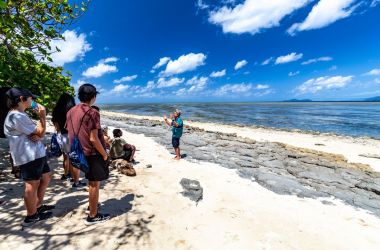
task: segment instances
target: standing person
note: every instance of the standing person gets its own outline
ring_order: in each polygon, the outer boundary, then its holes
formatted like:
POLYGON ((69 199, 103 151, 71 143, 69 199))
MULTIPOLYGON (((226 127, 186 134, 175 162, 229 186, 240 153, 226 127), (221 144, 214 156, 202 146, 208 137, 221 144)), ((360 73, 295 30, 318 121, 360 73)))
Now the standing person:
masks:
POLYGON ((181 111, 177 109, 176 109, 173 114, 169 115, 172 120, 173 121, 169 122, 166 115, 163 116, 166 123, 168 125, 173 128, 172 129, 172 145, 175 151, 176 157, 173 159, 177 160, 181 160, 180 147, 179 149, 180 143, 180 139, 182 135, 183 131, 183 122, 181 117, 181 111))
POLYGON ((108 179, 109 171, 107 164, 108 156, 106 152, 103 135, 99 136, 99 131, 101 131, 100 120, 100 116, 99 112, 91 107, 95 102, 98 92, 94 86, 90 84, 82 84, 78 91, 78 96, 80 103, 71 109, 67 114, 67 119, 66 126, 68 131, 70 144, 73 140, 75 135, 77 135, 89 166, 89 172, 85 174, 89 182, 89 207, 90 211, 85 223, 87 225, 103 222, 110 219, 110 214, 102 214, 98 212, 99 190, 101 181, 108 179))
POLYGON ((57 139, 60 145, 64 160, 63 161, 64 173, 61 178, 61 180, 65 180, 70 178, 71 174, 74 180, 73 187, 74 188, 84 185, 79 181, 80 171, 77 169, 73 168, 69 161, 68 156, 69 150, 70 152, 70 147, 68 139, 68 132, 65 127, 66 123, 66 117, 67 113, 71 108, 75 106, 75 100, 72 96, 67 93, 63 93, 59 98, 56 105, 53 110, 52 115, 52 121, 54 125, 57 132, 57 139))
POLYGON ((27 212, 27 215, 22 224, 24 226, 29 226, 37 221, 45 219, 51 216, 52 212, 45 212, 55 208, 55 206, 43 205, 43 201, 46 189, 50 181, 51 177, 50 169, 47 163, 46 152, 45 147, 42 141, 46 128, 46 110, 44 106, 37 104, 33 99, 37 98, 28 90, 20 88, 13 88, 7 91, 9 111, 4 123, 4 132, 8 139, 14 166, 20 166, 21 176, 25 184, 24 200, 27 212), (39 120, 36 125, 25 112, 26 108, 31 108, 39 115, 39 120))

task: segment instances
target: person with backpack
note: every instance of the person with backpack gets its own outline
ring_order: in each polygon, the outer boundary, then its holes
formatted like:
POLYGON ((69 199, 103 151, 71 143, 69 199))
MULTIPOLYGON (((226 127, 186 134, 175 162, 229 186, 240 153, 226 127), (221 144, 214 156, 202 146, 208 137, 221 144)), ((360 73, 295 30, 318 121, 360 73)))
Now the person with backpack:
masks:
POLYGON ((4 133, 8 139, 14 166, 18 166, 25 185, 24 198, 27 214, 22 223, 23 226, 29 226, 38 221, 46 219, 53 214, 47 210, 51 210, 56 207, 43 204, 44 195, 51 178, 50 168, 47 162, 45 145, 42 141, 45 134, 46 126, 46 110, 44 106, 38 104, 34 101, 37 97, 28 90, 20 88, 12 88, 6 92, 8 99, 8 106, 10 110, 7 115, 4 124, 4 133), (37 124, 25 113, 25 110, 31 108, 39 117, 37 124))
POLYGON ((173 121, 169 122, 166 115, 163 116, 165 123, 171 127, 172 129, 172 145, 175 151, 176 156, 174 158, 175 160, 179 160, 181 159, 180 148, 179 149, 180 143, 180 139, 182 135, 183 131, 183 121, 181 117, 181 111, 177 109, 170 116, 171 120, 173 121))
POLYGON ((74 167, 79 167, 73 161, 73 155, 77 155, 79 162, 89 168, 85 175, 89 182, 89 214, 85 222, 86 225, 89 225, 106 221, 110 219, 110 215, 99 213, 98 208, 100 182, 109 178, 109 169, 107 164, 108 158, 108 154, 106 153, 104 139, 101 132, 100 117, 99 112, 91 107, 95 102, 98 93, 94 85, 92 85, 87 83, 80 86, 78 92, 78 96, 80 103, 69 110, 67 114, 66 129, 68 130, 69 140, 71 147, 69 155, 74 167), (85 159, 82 159, 80 149, 82 149, 85 159), (76 153, 72 151, 76 149, 76 153))
POLYGON ((72 187, 76 188, 86 185, 80 181, 79 179, 80 175, 80 170, 72 167, 70 163, 68 158, 68 154, 70 150, 70 147, 68 139, 68 132, 65 128, 66 122, 66 117, 67 113, 71 108, 75 106, 75 101, 74 97, 67 93, 63 93, 59 98, 52 112, 52 121, 57 132, 57 140, 63 155, 63 164, 64 172, 60 180, 66 180, 72 177, 73 179, 73 183, 72 187))

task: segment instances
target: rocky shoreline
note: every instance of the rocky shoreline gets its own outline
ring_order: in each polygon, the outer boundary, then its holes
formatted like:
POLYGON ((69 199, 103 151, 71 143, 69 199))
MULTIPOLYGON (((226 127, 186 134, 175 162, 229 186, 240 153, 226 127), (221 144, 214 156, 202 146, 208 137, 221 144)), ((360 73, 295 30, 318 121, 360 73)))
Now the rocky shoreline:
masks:
MULTIPOLYGON (((186 126, 181 143, 181 149, 188 161, 205 161, 215 163, 227 168, 236 169, 240 176, 256 182, 275 193, 297 195, 298 197, 319 198, 328 205, 326 198, 333 197, 355 207, 364 209, 380 218, 380 174, 372 171, 367 165, 348 163, 342 156, 293 147, 285 144, 272 142, 260 142, 236 136, 236 134, 231 134, 207 131, 194 127, 186 126)), ((143 134, 154 139, 155 141, 171 150, 171 134, 168 127, 162 122, 145 119, 140 119, 110 115, 102 113, 102 123, 124 129, 132 133, 143 134)))

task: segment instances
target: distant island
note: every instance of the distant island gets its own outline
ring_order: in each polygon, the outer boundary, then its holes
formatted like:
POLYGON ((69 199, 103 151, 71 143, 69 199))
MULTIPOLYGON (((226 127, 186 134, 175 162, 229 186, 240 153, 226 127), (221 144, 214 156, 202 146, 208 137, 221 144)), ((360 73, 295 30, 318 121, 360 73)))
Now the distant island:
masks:
POLYGON ((308 99, 292 99, 283 101, 284 102, 314 102, 312 100, 308 99))
POLYGON ((363 100, 363 101, 368 102, 380 102, 380 96, 375 96, 377 97, 368 98, 363 100))
POLYGON ((380 102, 380 96, 375 96, 377 97, 373 97, 360 100, 351 100, 333 101, 314 101, 310 99, 295 99, 285 100, 281 102, 380 102))

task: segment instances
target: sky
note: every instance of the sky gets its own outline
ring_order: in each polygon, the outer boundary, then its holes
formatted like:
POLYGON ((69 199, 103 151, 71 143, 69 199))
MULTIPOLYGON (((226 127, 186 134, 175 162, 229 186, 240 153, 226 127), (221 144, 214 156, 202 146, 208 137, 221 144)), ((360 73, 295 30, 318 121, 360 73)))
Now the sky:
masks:
POLYGON ((279 101, 291 99, 334 100, 360 100, 367 97, 380 96, 380 0, 187 0, 106 0, 91 0, 90 6, 84 15, 64 31, 65 41, 53 41, 53 47, 58 46, 62 52, 53 53, 53 65, 62 66, 72 74, 71 85, 77 89, 83 83, 93 83, 100 92, 97 103, 163 102, 279 101))

